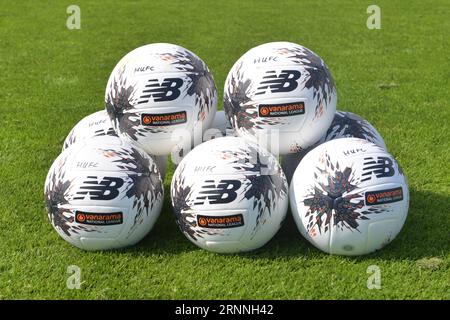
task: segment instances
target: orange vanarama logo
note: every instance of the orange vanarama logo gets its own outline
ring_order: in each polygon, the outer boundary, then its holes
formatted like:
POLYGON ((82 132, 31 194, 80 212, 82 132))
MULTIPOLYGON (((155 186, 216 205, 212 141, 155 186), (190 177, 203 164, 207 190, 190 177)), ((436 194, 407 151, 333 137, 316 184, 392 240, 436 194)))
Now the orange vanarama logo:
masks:
POLYGON ((367 201, 367 202, 372 203, 374 203, 376 201, 376 197, 374 195, 370 194, 369 196, 368 194, 367 201))
POLYGON ((305 113, 305 109, 304 102, 303 101, 299 102, 292 103, 276 104, 269 104, 259 105, 259 115, 262 117, 280 117, 297 115, 305 113))
POLYGON ((207 224, 207 220, 204 218, 199 218, 198 222, 200 226, 206 226, 207 224))
POLYGON ((242 226, 244 225, 244 220, 242 214, 235 214, 237 215, 221 216, 211 216, 197 215, 197 222, 198 226, 205 228, 230 228, 242 226))
POLYGON ((147 125, 151 123, 152 121, 152 120, 151 116, 145 115, 147 116, 143 116, 142 120, 143 124, 146 124, 147 125))
POLYGON ((187 122, 187 115, 185 111, 182 111, 178 112, 163 114, 141 114, 141 123, 142 125, 151 126, 164 126, 180 124, 187 122))
POLYGON ((270 111, 269 110, 267 107, 263 107, 260 109, 260 113, 263 117, 264 116, 268 115, 270 111))
POLYGON ((396 202, 403 200, 403 191, 402 187, 398 187, 398 188, 387 189, 383 190, 366 192, 365 195, 366 205, 370 205, 385 204, 389 203, 396 202))
POLYGON ((112 225, 121 224, 123 221, 123 216, 122 212, 102 213, 96 213, 84 212, 78 211, 75 216, 75 221, 81 224, 92 225, 112 225))

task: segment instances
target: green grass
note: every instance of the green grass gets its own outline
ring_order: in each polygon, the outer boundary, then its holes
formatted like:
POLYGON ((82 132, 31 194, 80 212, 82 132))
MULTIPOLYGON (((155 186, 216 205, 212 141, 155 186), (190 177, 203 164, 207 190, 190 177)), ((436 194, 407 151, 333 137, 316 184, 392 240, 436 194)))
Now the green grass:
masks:
POLYGON ((0 298, 99 298, 103 299, 118 298, 264 298, 287 299, 345 298, 356 299, 405 298, 450 299, 450 122, 449 85, 450 67, 449 42, 450 26, 448 1, 376 1, 382 11, 382 30, 366 29, 366 9, 373 1, 252 1, 228 0, 219 3, 205 1, 95 2, 74 1, 81 9, 81 30, 67 30, 66 25, 66 9, 73 1, 23 1, 3 3, 0 13, 0 298), (338 108, 358 113, 375 125, 384 138, 389 150, 400 162, 409 180, 411 199, 409 215, 403 230, 396 240, 380 252, 357 258, 330 256, 315 249, 301 238, 290 218, 270 244, 252 254, 218 255, 201 250, 189 242, 178 230, 171 212, 168 193, 172 170, 165 179, 166 201, 161 216, 151 233, 138 246, 123 251, 91 253, 74 248, 60 238, 47 220, 43 198, 43 185, 49 167, 60 151, 63 140, 75 123, 86 115, 102 108, 107 78, 117 61, 127 52, 146 43, 159 42, 176 43, 196 52, 208 65, 213 73, 221 96, 227 72, 240 55, 255 45, 276 40, 285 40, 300 43, 312 49, 326 61, 336 80, 339 95, 338 108), (67 266, 72 264, 81 267, 83 283, 80 290, 66 289, 67 266), (381 267, 382 290, 370 290, 366 288, 367 268, 370 264, 381 267))

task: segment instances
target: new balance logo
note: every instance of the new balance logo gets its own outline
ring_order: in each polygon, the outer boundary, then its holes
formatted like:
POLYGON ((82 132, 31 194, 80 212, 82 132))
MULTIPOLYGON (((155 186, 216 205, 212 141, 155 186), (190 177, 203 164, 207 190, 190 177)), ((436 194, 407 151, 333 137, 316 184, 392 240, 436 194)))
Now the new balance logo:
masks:
POLYGON ((109 135, 113 136, 117 136, 117 135, 113 128, 109 127, 111 128, 105 129, 100 129, 95 131, 94 133, 94 137, 109 135))
POLYGON ((280 74, 277 76, 275 71, 267 71, 256 92, 255 95, 264 94, 268 89, 271 93, 288 92, 295 90, 299 86, 297 81, 301 75, 300 71, 296 70, 282 70, 280 74))
POLYGON ((115 198, 119 195, 119 188, 123 186, 124 182, 122 178, 112 177, 104 177, 100 182, 96 176, 88 176, 86 182, 85 180, 76 195, 78 195, 72 199, 77 200, 84 200, 88 196, 90 200, 111 200, 115 198))
POLYGON ((238 180, 221 180, 216 186, 213 180, 206 180, 205 184, 202 188, 203 191, 200 191, 198 196, 194 205, 200 205, 204 204, 207 199, 210 204, 220 204, 229 203, 235 200, 237 196, 236 192, 241 186, 241 182, 238 180))
POLYGON ((375 178, 389 177, 394 175, 395 171, 393 167, 393 162, 391 158, 385 157, 378 157, 375 161, 374 157, 366 157, 364 164, 362 178, 361 182, 366 181, 371 179, 373 174, 377 177, 375 178))
POLYGON ((171 101, 177 99, 180 95, 180 88, 183 84, 183 80, 180 78, 165 78, 161 84, 159 84, 158 79, 152 79, 148 80, 148 83, 143 91, 143 95, 141 95, 138 104, 147 103, 151 97, 154 102, 171 101))

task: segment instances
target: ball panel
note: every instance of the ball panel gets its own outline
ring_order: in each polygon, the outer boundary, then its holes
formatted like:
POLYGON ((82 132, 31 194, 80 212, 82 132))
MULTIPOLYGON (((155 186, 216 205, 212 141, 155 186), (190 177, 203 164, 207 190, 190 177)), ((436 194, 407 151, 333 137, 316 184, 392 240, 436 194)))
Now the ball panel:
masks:
POLYGON ((366 252, 372 252, 381 249, 392 241, 398 234, 403 224, 400 225, 401 218, 397 219, 391 219, 387 218, 382 220, 373 222, 369 224, 367 232, 367 240, 368 247, 366 248, 366 252))
POLYGON ((95 238, 85 237, 81 236, 79 239, 79 245, 75 245, 81 249, 88 251, 108 250, 121 248, 124 246, 117 239, 113 238, 95 238))

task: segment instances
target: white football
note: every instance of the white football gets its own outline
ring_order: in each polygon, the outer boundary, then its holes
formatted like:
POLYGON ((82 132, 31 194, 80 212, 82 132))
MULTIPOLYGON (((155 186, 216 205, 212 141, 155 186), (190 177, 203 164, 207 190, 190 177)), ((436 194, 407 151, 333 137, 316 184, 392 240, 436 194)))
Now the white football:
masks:
POLYGON ((314 148, 323 143, 331 140, 349 137, 364 139, 373 143, 387 150, 387 148, 382 137, 375 127, 366 120, 355 114, 350 112, 336 111, 333 121, 325 134, 320 139, 320 140, 313 145, 305 149, 302 149, 295 153, 286 155, 282 157, 281 165, 289 183, 291 180, 296 168, 305 155, 314 148))
POLYGON ((196 147, 181 161, 174 174, 171 186, 171 196, 173 209, 178 226, 188 239, 201 248, 219 253, 230 253, 254 250, 264 245, 275 235, 285 217, 288 205, 287 184, 285 177, 275 157, 266 150, 241 138, 235 137, 223 137, 211 140, 196 147))
POLYGON ((151 157, 141 150, 112 136, 105 136, 91 139, 83 143, 78 143, 62 152, 54 162, 50 169, 45 182, 45 199, 49 220, 60 236, 73 245, 86 250, 102 250, 119 248, 133 245, 142 239, 152 228, 160 213, 163 201, 163 188, 161 178, 157 167, 151 157))
POLYGON ((228 118, 236 132, 240 136, 268 147, 275 154, 282 154, 295 153, 312 145, 324 134, 330 125, 336 109, 337 95, 335 84, 332 76, 324 61, 316 54, 310 50, 298 44, 287 42, 272 42, 255 47, 243 55, 234 65, 230 71, 226 80, 224 90, 224 108, 228 118))
POLYGON ((309 152, 299 164, 294 174, 290 187, 290 206, 296 223, 302 235, 316 247, 328 253, 342 255, 361 255, 370 253, 383 247, 394 239, 402 228, 406 219, 409 205, 409 193, 406 179, 396 160, 383 148, 365 140, 356 138, 344 138, 326 142, 309 152))
POLYGON ((142 148, 151 155, 168 155, 175 152, 192 141, 196 144, 201 143, 203 133, 212 123, 217 107, 217 92, 214 80, 207 66, 200 58, 190 51, 177 45, 161 43, 144 45, 132 51, 123 57, 116 66, 110 76, 106 89, 105 97, 106 109, 119 136, 142 148))

